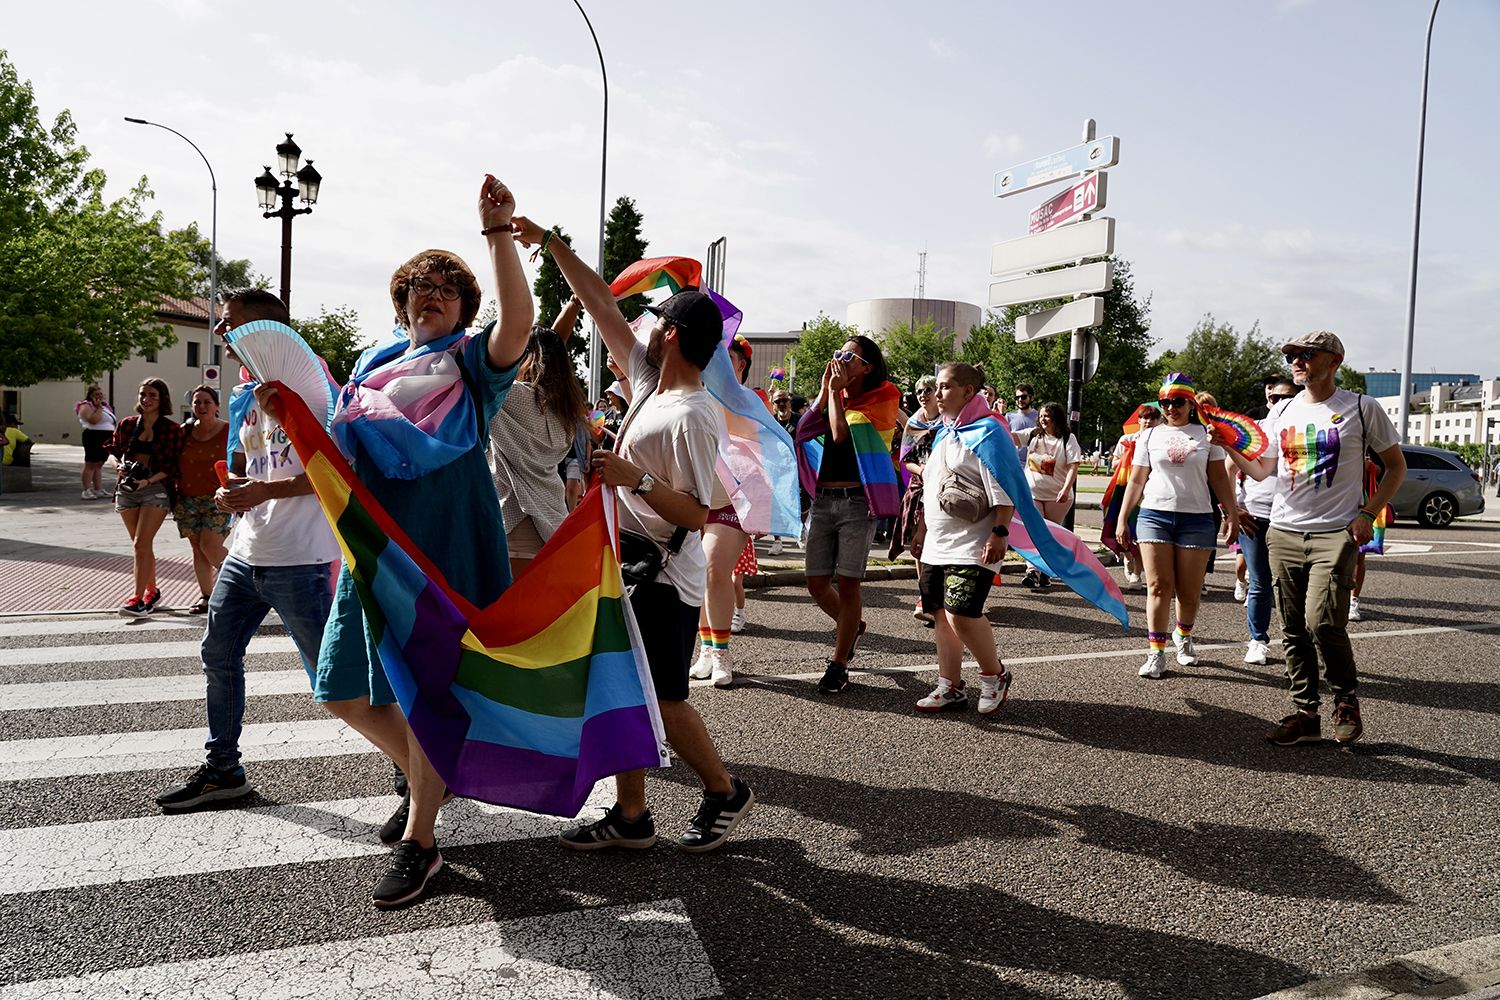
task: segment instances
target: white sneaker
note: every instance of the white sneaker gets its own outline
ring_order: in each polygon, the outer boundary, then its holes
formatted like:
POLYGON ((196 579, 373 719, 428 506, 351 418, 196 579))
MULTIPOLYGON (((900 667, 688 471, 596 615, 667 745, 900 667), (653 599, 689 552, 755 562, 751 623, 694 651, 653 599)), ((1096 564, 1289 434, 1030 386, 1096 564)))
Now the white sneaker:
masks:
POLYGON ((709 679, 713 672, 712 647, 700 645, 699 657, 689 671, 690 678, 697 680, 709 679))
POLYGON ((768 551, 768 556, 777 557, 783 555, 784 546, 783 539, 778 536, 773 539, 768 551))
POLYGON ((977 707, 978 713, 982 715, 992 714, 1000 709, 1006 701, 1014 675, 1007 671, 999 675, 980 675, 981 691, 977 707))
POLYGON ((747 623, 745 609, 741 608, 737 608, 733 613, 730 630, 732 634, 739 634, 743 632, 747 623))
POLYGON ((726 650, 715 650, 710 655, 712 685, 718 688, 727 688, 733 685, 733 674, 729 664, 729 656, 726 650))
POLYGON ((968 695, 961 680, 955 685, 945 679, 940 677, 936 686, 931 693, 916 702, 916 707, 919 711, 935 713, 947 710, 961 710, 968 704, 968 695))
POLYGON ((1247 598, 1247 589, 1246 584, 1242 581, 1236 580, 1234 592, 1234 599, 1238 602, 1244 602, 1247 598))
POLYGON ((99 495, 97 492, 91 489, 84 489, 81 493, 81 499, 88 500, 97 499, 99 495))
POLYGON ((1141 575, 1134 572, 1127 565, 1124 572, 1124 576, 1126 583, 1133 586, 1141 582, 1141 575))
POLYGON ((1141 678, 1158 679, 1165 675, 1165 653, 1161 651, 1152 651, 1137 673, 1141 678))
POLYGON ((1192 636, 1178 636, 1174 631, 1173 638, 1176 649, 1176 662, 1182 666, 1192 666, 1197 664, 1199 660, 1195 653, 1192 636))
POLYGON ((1351 596, 1347 620, 1353 622, 1362 621, 1361 616, 1358 598, 1351 596))
POLYGON ((1244 657, 1244 662, 1250 664, 1263 665, 1267 664, 1269 648, 1267 643, 1251 639, 1247 646, 1247 651, 1244 657))

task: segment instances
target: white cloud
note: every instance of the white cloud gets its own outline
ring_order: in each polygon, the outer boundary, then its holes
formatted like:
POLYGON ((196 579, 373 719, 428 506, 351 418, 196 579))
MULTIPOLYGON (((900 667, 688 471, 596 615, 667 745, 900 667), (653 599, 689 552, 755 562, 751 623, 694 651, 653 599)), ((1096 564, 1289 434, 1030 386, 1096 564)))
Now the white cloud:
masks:
POLYGON ((935 58, 945 61, 950 61, 956 58, 957 52, 950 43, 945 40, 936 38, 929 38, 926 43, 929 51, 935 58))
POLYGON ((1013 157, 1021 154, 1024 149, 1024 141, 1020 135, 1012 133, 1001 134, 997 133, 991 133, 985 137, 983 144, 985 154, 990 157, 1013 157))

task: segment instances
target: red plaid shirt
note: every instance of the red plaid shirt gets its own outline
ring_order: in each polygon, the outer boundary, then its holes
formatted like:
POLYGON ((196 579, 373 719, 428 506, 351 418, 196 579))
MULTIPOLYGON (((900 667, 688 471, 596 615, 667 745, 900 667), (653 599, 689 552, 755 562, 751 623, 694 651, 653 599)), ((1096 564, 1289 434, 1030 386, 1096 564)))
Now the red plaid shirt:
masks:
MULTIPOLYGON (((151 443, 151 459, 147 466, 153 474, 163 473, 167 476, 163 483, 170 500, 175 503, 176 491, 176 482, 180 474, 180 460, 184 444, 183 426, 162 415, 157 420, 153 429, 153 439, 151 443)), ((118 460, 129 458, 131 443, 136 436, 142 419, 140 415, 132 415, 120 421, 106 450, 118 460)))

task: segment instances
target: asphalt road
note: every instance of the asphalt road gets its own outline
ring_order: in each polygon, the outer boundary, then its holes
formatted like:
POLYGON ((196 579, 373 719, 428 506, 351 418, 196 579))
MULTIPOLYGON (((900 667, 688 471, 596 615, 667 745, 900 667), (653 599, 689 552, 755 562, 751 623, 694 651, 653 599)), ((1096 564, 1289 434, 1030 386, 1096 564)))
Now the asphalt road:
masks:
MULTIPOLYGON (((663 844, 641 855, 576 855, 551 842, 558 823, 458 803, 444 810, 445 860, 431 899, 400 913, 375 912, 368 895, 385 862, 372 830, 394 805, 387 768, 311 705, 279 627, 266 627, 252 648, 248 770, 258 792, 235 807, 195 817, 160 818, 151 797, 189 772, 202 744, 192 621, 139 625, 79 616, 0 624, 0 996, 238 996, 1247 997, 1430 946, 1500 931, 1499 734, 1500 526, 1464 523, 1442 532, 1397 526, 1391 555, 1370 561, 1363 622, 1353 626, 1367 733, 1357 746, 1267 747, 1261 734, 1287 710, 1280 665, 1243 665, 1243 608, 1232 600, 1227 559, 1212 578, 1196 633, 1204 663, 1150 683, 1135 676, 1145 643, 1066 592, 1037 597, 1006 580, 989 611, 1017 683, 1001 715, 917 716, 911 705, 933 682, 931 633, 910 618, 911 581, 872 583, 854 686, 832 699, 813 690, 832 630, 801 591, 780 587, 752 593, 749 631, 732 642, 739 683, 692 694, 732 770, 752 783, 760 803, 728 847, 692 857, 663 844)), ((697 805, 693 776, 679 765, 647 781, 660 832, 679 832, 697 805)))

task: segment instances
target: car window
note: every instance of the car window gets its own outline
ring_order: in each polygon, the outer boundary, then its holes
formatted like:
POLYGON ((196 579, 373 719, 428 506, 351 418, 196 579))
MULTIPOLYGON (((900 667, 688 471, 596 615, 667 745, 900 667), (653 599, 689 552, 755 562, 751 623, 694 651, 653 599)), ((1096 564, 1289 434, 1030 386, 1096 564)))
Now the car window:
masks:
POLYGON ((1405 455, 1409 469, 1425 470, 1456 471, 1456 467, 1438 456, 1423 452, 1406 451, 1405 455))

